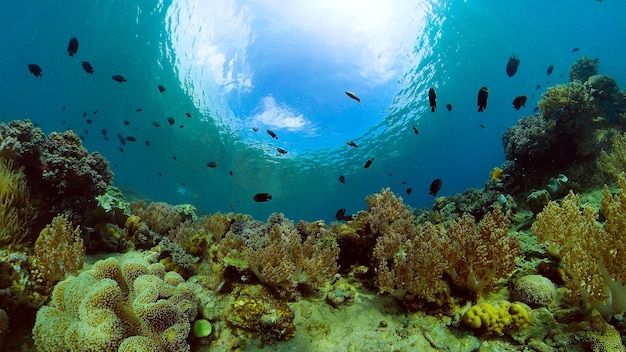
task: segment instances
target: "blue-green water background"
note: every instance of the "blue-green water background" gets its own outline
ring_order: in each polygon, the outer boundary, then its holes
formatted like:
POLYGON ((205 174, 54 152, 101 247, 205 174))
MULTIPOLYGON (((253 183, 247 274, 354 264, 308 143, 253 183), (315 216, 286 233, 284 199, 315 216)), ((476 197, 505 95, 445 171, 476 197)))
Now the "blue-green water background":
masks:
MULTIPOLYGON (((600 59, 600 72, 613 76, 622 88, 626 83, 625 2, 614 0, 445 1, 415 2, 410 11, 398 11, 397 16, 415 30, 408 46, 388 46, 401 52, 380 54, 392 54, 392 76, 376 81, 376 76, 361 72, 355 64, 359 48, 334 42, 335 51, 327 52, 301 29, 291 30, 288 22, 274 17, 263 1, 67 1, 6 1, 1 6, 0 120, 31 119, 47 133, 71 128, 81 135, 88 150, 100 152, 110 161, 115 174, 114 183, 135 196, 173 203, 192 203, 205 212, 237 210, 264 220, 271 212, 281 212, 295 220, 333 219, 336 209, 346 207, 349 214, 365 208, 364 197, 389 186, 415 208, 433 204, 427 189, 434 178, 444 179, 440 195, 451 195, 484 184, 491 169, 504 161, 501 133, 531 111, 547 86, 567 82, 569 65, 582 55, 600 59), (281 110, 305 117, 309 122, 299 129, 282 128, 253 119, 269 96, 281 110), (483 113, 476 113, 476 94, 483 84, 489 87, 488 109, 483 113), (505 72, 506 61, 512 53, 520 56, 519 72, 510 79, 505 72), (435 113, 428 111, 427 92, 432 85, 437 90, 439 107, 435 113), (527 106, 516 112, 510 105, 515 95, 529 95, 527 106), (73 59, 65 51, 70 38, 76 36, 81 46, 73 59), (116 134, 136 136, 138 142, 127 142, 122 154, 116 134), (258 192, 272 193, 272 201, 258 204, 251 199, 258 192), (206 67, 223 66, 225 74, 216 82, 206 67), (26 70, 29 63, 41 65, 43 77, 36 78, 26 70), (96 72, 92 75, 85 74, 79 62, 89 60, 96 72), (356 92, 364 102, 359 105, 344 94, 344 89, 356 92), (111 80, 112 74, 123 74, 129 82, 119 83, 111 80), (220 52, 225 61, 212 62, 210 52, 220 52), (271 127, 280 137, 273 141, 264 131, 271 127), (344 141, 353 140, 361 146, 351 149, 344 141), (373 166, 364 170, 363 163, 373 157, 373 166), (285 156, 276 152, 277 146, 290 151, 285 156), (167 125, 168 115, 176 119, 176 126, 167 125), (554 74, 546 76, 546 68, 553 63, 554 74), (168 89, 162 94, 156 89, 159 83, 168 89), (208 161, 216 161, 217 168, 207 168, 208 161), (454 104, 453 112, 445 110, 446 103, 454 104), (337 182, 340 174, 345 175, 346 183, 337 182), (158 121, 162 127, 156 129, 151 122, 158 121), (412 126, 419 128, 419 136, 413 133, 412 126), (100 133, 106 128, 109 141, 100 133)), ((291 3, 277 1, 274 6, 299 6, 291 3)))

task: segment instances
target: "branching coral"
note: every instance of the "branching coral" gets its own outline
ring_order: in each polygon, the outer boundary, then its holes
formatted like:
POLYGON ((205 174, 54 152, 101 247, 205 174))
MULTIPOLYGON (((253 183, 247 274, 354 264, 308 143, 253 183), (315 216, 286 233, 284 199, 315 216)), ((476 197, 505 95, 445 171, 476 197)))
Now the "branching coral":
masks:
POLYGON ((30 203, 30 196, 23 170, 15 168, 12 161, 7 161, 0 158, 0 247, 8 244, 22 241, 28 234, 31 218, 34 214, 33 209, 30 203))
POLYGON ((446 271, 452 282, 457 288, 466 290, 475 295, 493 290, 498 280, 509 277, 515 267, 515 260, 520 251, 519 241, 516 237, 508 235, 510 224, 509 214, 501 211, 498 206, 491 212, 487 213, 483 219, 477 224, 472 216, 466 214, 460 220, 451 222, 448 226, 446 244, 446 256, 449 265, 446 271))
POLYGON ((590 207, 579 208, 579 198, 571 192, 562 202, 560 207, 552 201, 533 225, 532 231, 543 243, 551 241, 559 246, 559 253, 561 257, 561 264, 566 273, 566 284, 573 298, 580 297, 599 311, 607 318, 626 312, 626 253, 623 253, 626 240, 626 180, 622 174, 618 179, 621 190, 618 195, 613 195, 605 188, 602 201, 601 211, 606 219, 602 225, 596 221, 597 215, 590 207))
POLYGON ((527 164, 543 158, 547 158, 553 146, 554 141, 551 137, 555 126, 555 120, 551 119, 545 119, 540 115, 530 115, 519 120, 516 126, 512 126, 506 130, 502 137, 505 153, 507 160, 515 160, 527 164))
POLYGON ((570 68, 569 75, 570 82, 578 81, 582 82, 586 82, 590 77, 598 73, 598 69, 599 59, 593 59, 583 56, 576 61, 570 68))
POLYGON ((73 228, 72 224, 67 217, 61 215, 54 218, 51 224, 41 231, 35 243, 34 250, 36 271, 38 271, 38 279, 47 294, 56 282, 64 279, 69 274, 76 274, 82 267, 84 263, 85 249, 80 233, 80 227, 73 228))
MULTIPOLYGON (((334 275, 338 269, 336 262, 339 254, 339 250, 334 239, 328 237, 324 237, 319 233, 310 235, 303 241, 294 226, 293 222, 285 219, 279 223, 273 223, 269 229, 269 233, 257 232, 247 240, 246 256, 249 267, 261 281, 276 290, 279 295, 289 297, 293 296, 298 285, 303 284, 313 288, 317 288, 334 275)), ((272 217, 267 222, 272 223, 272 217)))
POLYGON ((33 332, 33 338, 38 351, 115 351, 119 350, 136 351, 189 351, 190 347, 186 340, 191 327, 190 322, 197 314, 197 298, 194 292, 196 284, 186 283, 177 273, 167 272, 161 264, 149 264, 142 260, 127 260, 121 265, 115 258, 98 262, 88 271, 62 281, 55 287, 50 304, 39 309, 33 332))
POLYGON ((597 110, 594 103, 594 100, 587 86, 583 82, 577 81, 549 87, 542 95, 538 105, 542 112, 544 118, 548 118, 563 122, 570 126, 578 120, 588 119, 590 117, 595 117, 594 114, 597 110))
POLYGON ((132 202, 130 205, 131 213, 138 216, 149 226, 151 230, 163 236, 167 235, 169 231, 173 229, 191 216, 185 216, 178 207, 162 202, 155 202, 148 204, 142 201, 137 202, 132 202))
POLYGON ((394 195, 389 188, 385 188, 379 193, 372 194, 366 198, 368 208, 370 229, 374 233, 383 234, 390 230, 390 226, 400 220, 404 220, 409 223, 413 222, 414 217, 408 206, 403 203, 403 199, 394 195))
POLYGON ((626 171, 626 133, 621 134, 616 134, 612 140, 612 150, 610 154, 603 151, 600 154, 597 164, 599 169, 615 177, 626 171))

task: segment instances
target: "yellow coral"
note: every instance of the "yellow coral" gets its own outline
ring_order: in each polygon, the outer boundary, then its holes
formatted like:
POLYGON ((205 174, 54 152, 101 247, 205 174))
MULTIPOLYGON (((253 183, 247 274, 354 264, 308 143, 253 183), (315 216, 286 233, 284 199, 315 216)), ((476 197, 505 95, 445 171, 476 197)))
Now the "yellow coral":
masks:
POLYGON ((485 301, 471 307, 462 318, 463 322, 470 328, 489 334, 503 335, 507 328, 516 329, 522 329, 527 327, 531 323, 530 313, 530 309, 523 304, 518 302, 511 303, 506 300, 495 305, 485 301))
POLYGON ((29 200, 29 192, 23 171, 14 167, 13 163, 0 158, 0 247, 12 243, 20 242, 27 236, 32 217, 34 212, 29 200))

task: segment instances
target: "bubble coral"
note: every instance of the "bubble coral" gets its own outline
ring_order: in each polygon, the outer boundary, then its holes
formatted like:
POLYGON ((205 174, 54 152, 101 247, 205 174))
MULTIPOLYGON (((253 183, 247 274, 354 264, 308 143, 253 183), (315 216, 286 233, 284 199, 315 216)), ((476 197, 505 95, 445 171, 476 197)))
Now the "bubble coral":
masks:
POLYGON ((177 273, 168 272, 159 264, 148 265, 144 260, 131 259, 120 264, 116 259, 111 258, 95 263, 92 269, 60 282, 54 289, 50 304, 39 309, 33 332, 35 345, 39 351, 114 351, 119 349, 125 351, 191 351, 186 340, 191 328, 190 322, 197 314, 197 299, 194 293, 194 284, 185 282, 177 273))
POLYGON ((503 335, 508 328, 519 330, 527 327, 531 323, 530 309, 518 302, 511 303, 504 300, 498 304, 494 304, 484 301, 478 304, 473 306, 463 315, 462 319, 466 326, 486 334, 499 335, 503 335))
POLYGON ((547 307, 556 297, 556 286, 547 278, 541 275, 525 275, 514 282, 512 293, 512 298, 523 302, 532 307, 547 307))

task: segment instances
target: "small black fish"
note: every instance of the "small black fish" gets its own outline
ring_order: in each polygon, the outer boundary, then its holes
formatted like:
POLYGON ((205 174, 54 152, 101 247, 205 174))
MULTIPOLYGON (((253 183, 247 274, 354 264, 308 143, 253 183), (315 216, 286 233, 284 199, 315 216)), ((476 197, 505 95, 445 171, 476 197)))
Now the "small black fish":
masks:
POLYGON ((126 136, 125 138, 127 141, 134 142, 136 141, 136 138, 133 136, 126 136))
POLYGON ((192 116, 191 113, 187 112, 185 112, 185 115, 189 118, 193 117, 192 116))
POLYGON ((147 139, 145 142, 145 145, 149 147, 150 145, 150 143, 147 139))
POLYGON ((486 107, 487 107, 488 89, 485 85, 479 90, 478 97, 478 102, 477 102, 479 109, 478 107, 478 112, 483 112, 486 107))
POLYGON ((525 107, 525 104, 527 100, 527 96, 525 95, 521 95, 523 96, 519 96, 515 97, 512 103, 514 107, 515 110, 519 110, 521 107, 525 107))
POLYGON ((126 145, 126 140, 124 138, 120 137, 119 140, 122 145, 126 145))
POLYGON ((106 129, 102 129, 101 131, 103 135, 107 135, 107 133, 106 129))
POLYGON ((177 160, 176 156, 173 156, 173 160, 176 161, 177 160))
POLYGON ((274 139, 278 140, 278 136, 272 131, 268 129, 265 131, 274 139))
POLYGON ((86 129, 84 130, 85 134, 89 134, 89 131, 86 129))
POLYGON ((342 220, 343 220, 344 216, 345 216, 346 208, 342 208, 338 210, 337 211, 335 215, 335 219, 339 221, 342 220))
POLYGON ((182 128, 180 129, 184 128, 184 125, 180 124, 182 125, 179 125, 179 128, 182 128))
POLYGON ((277 151, 282 154, 286 154, 288 153, 287 150, 284 149, 279 147, 278 146, 277 151))
POLYGON ((142 108, 138 108, 137 107, 136 112, 141 112, 144 110, 142 108))
POLYGON ((36 64, 28 64, 28 68, 31 73, 36 77, 41 77, 42 75, 42 70, 40 66, 36 64))
POLYGON ((76 37, 72 37, 69 42, 67 50, 69 54, 69 56, 73 57, 77 52, 79 44, 77 39, 76 37))
POLYGON ((446 107, 449 112, 451 112, 453 107, 452 104, 447 104, 446 107))
POLYGON ((231 176, 233 175, 233 171, 231 169, 229 172, 230 177, 231 176))
POLYGON ((430 107, 431 107, 431 112, 435 112, 436 106, 436 93, 433 87, 432 86, 429 90, 428 94, 430 107))
POLYGON ((258 127, 253 127, 253 129, 251 129, 255 132, 258 132, 259 128, 258 130, 258 127))
POLYGON ((119 149, 119 151, 123 153, 124 151, 125 150, 121 147, 117 148, 119 149))
POLYGON ((364 163, 364 168, 369 168, 371 165, 374 159, 375 158, 370 158, 372 159, 367 160, 365 164, 364 163))
POLYGON ((160 172, 157 173, 159 174, 157 175, 162 176, 162 173, 160 172))
POLYGON ((535 108, 534 107, 533 112, 537 112, 539 109, 538 105, 537 107, 536 105, 535 108))
POLYGON ((349 96, 351 98, 355 100, 360 103, 361 103, 361 101, 359 97, 355 94, 354 93, 349 91, 345 91, 345 94, 349 96))
POLYGON ((576 47, 572 49, 572 52, 578 52, 580 49, 577 47, 576 47))
POLYGON ((547 75, 551 75, 553 71, 554 67, 554 65, 549 65, 547 69, 547 75))
POLYGON ((106 135, 104 138, 105 141, 108 141, 109 139, 108 135, 107 137, 106 135))
POLYGON ((419 131, 416 126, 412 126, 413 130, 416 135, 419 134, 419 131))
POLYGON ((91 119, 87 119, 86 121, 89 125, 90 123, 91 125, 92 121, 91 119))
POLYGON ((93 113, 94 115, 98 113, 100 111, 98 110, 94 110, 93 113))
POLYGON ((410 195, 412 192, 412 188, 410 187, 409 186, 406 190, 407 195, 410 195))
POLYGON ((429 193, 431 195, 436 196, 436 195, 441 188, 442 184, 442 180, 439 178, 438 178, 433 181, 432 182, 430 186, 429 193))
POLYGON ((125 125, 130 125, 130 121, 128 120, 124 120, 123 123, 125 125))
POLYGON ((484 129, 486 127, 482 124, 480 124, 479 127, 484 129))
POLYGON ((159 122, 154 121, 153 123, 152 121, 152 124, 153 126, 159 128, 157 127, 161 127, 160 126, 159 122))
POLYGON ((353 141, 349 140, 345 142, 347 143, 346 144, 353 147, 358 148, 358 145, 353 141))
POLYGON ((175 124, 175 120, 171 117, 167 117, 167 120, 170 125, 174 125, 175 124))
POLYGON ((127 79, 121 75, 111 75, 112 79, 118 82, 123 82, 127 81, 127 79))
POLYGON ((166 91, 166 88, 163 86, 162 85, 158 85, 158 89, 160 93, 162 93, 166 91))
POLYGON ((81 116, 86 117, 87 116, 87 112, 83 112, 83 115, 81 116))
POLYGON ((92 66, 89 62, 85 61, 82 61, 82 67, 86 73, 91 74, 95 73, 94 72, 94 70, 92 66))
POLYGON ((512 55, 509 59, 506 67, 506 71, 509 78, 516 74, 520 61, 517 55, 512 55))
POLYGON ((339 181, 344 184, 345 184, 345 179, 344 175, 340 175, 339 177, 339 181))
POLYGON ((207 163, 206 166, 210 168, 215 168, 217 167, 217 163, 215 161, 211 161, 207 163))
POLYGON ((266 193, 258 193, 254 195, 253 200, 257 202, 264 202, 268 201, 272 199, 272 197, 270 194, 266 193))
POLYGON ((537 84, 536 87, 537 90, 541 88, 541 85, 537 84))

